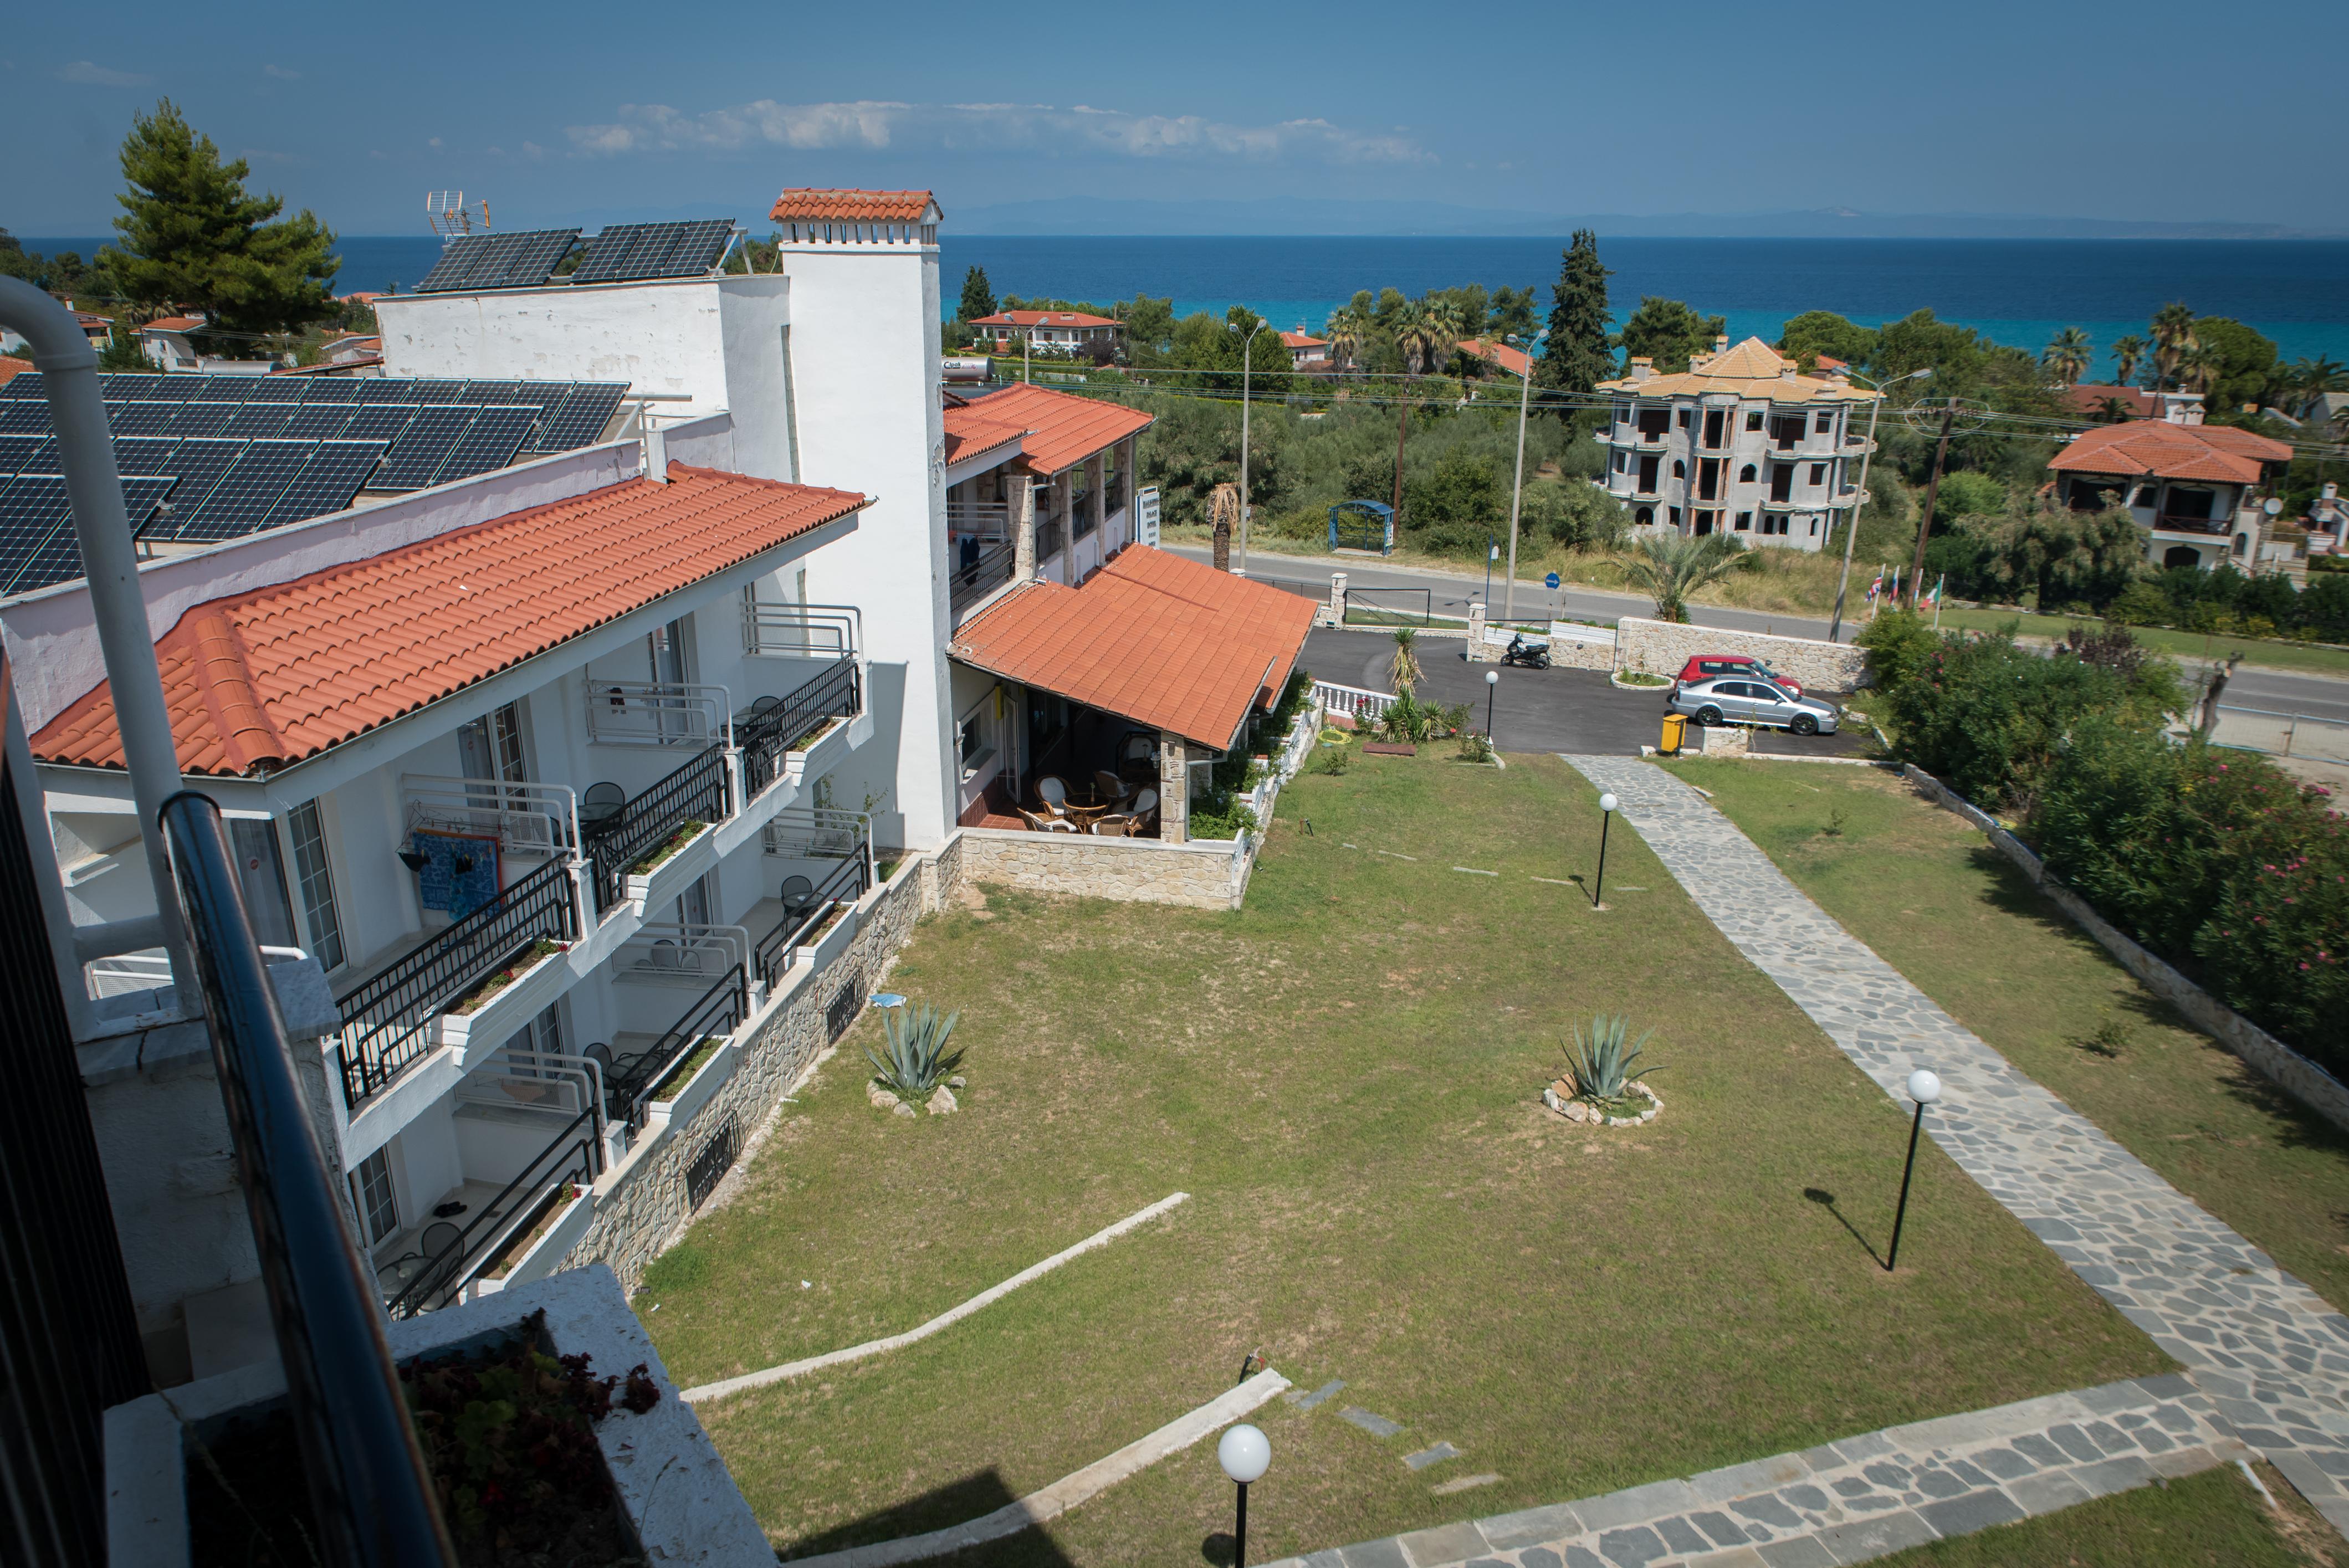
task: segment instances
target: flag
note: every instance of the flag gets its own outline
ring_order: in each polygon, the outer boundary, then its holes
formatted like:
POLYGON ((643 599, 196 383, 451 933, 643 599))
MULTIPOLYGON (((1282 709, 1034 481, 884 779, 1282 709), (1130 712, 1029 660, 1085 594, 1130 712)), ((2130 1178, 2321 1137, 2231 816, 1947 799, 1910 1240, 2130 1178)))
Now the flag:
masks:
POLYGON ((1871 604, 1878 599, 1884 585, 1883 569, 1879 566, 1879 571, 1867 591, 1867 597, 1871 604))
POLYGON ((1936 584, 1927 596, 1938 610, 1941 603, 1946 578, 1946 573, 1937 575, 1936 584))

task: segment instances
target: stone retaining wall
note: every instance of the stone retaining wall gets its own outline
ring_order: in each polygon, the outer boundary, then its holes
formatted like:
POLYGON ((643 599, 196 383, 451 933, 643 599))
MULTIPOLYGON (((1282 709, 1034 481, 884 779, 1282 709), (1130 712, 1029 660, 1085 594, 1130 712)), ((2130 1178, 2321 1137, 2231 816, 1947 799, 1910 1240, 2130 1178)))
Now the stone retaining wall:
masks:
POLYGON ((854 985, 862 995, 909 937, 935 880, 944 851, 902 863, 888 883, 859 901, 856 933, 839 957, 818 971, 796 965, 750 1024, 741 1063, 723 1085, 683 1123, 648 1125, 627 1157, 595 1183, 594 1218, 561 1266, 569 1270, 597 1262, 608 1264, 630 1295, 639 1286, 645 1267, 678 1238, 691 1217, 686 1189, 686 1171, 732 1118, 738 1137, 747 1140, 828 1043, 825 1011, 842 985, 854 985))
POLYGON ((1756 658, 1812 689, 1841 693, 1857 688, 1865 672, 1866 651, 1853 646, 1813 639, 1699 627, 1625 616, 1618 622, 1614 669, 1640 670, 1668 676, 1677 675, 1690 658, 1701 655, 1742 655, 1756 658))
POLYGON ((1930 799, 1982 830, 1995 846, 2067 915, 2150 990, 2175 1007, 2190 1024, 2228 1047, 2256 1070, 2333 1124, 2349 1130, 2349 1089, 2328 1071, 2239 1015, 2106 921, 2082 898, 2046 871, 2040 856, 1985 813, 1915 765, 1904 765, 1902 774, 1930 799))
POLYGON ((1071 895, 1213 908, 1237 908, 1244 884, 1245 849, 1229 842, 1172 844, 1151 839, 1124 839, 1020 830, 967 828, 960 830, 958 879, 1071 895))

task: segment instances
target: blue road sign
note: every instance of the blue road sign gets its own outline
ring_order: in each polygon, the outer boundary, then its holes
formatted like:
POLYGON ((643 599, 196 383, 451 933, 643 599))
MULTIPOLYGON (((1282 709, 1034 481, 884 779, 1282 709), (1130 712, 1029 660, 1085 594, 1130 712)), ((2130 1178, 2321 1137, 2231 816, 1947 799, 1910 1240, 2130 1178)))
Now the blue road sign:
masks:
POLYGON ((1547 575, 1545 582, 1546 587, 1552 590, 1557 590, 1562 582, 1558 573, 1552 572, 1547 575))

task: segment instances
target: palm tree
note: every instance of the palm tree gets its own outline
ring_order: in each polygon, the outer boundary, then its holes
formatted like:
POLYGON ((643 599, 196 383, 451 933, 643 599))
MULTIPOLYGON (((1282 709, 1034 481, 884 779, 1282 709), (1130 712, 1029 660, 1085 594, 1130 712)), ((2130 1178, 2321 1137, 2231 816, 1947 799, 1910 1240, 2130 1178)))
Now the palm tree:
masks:
MULTIPOLYGON (((1436 321, 1436 313, 1423 302, 1407 301, 1398 313, 1394 333, 1396 346, 1404 356, 1411 375, 1419 375, 1431 361, 1436 358, 1438 343, 1445 336, 1445 328, 1436 321)), ((1443 346, 1447 353, 1450 346, 1448 342, 1443 346)))
POLYGON ((2055 335, 2043 353, 2043 363, 2063 386, 2069 387, 2078 382, 2093 359, 2094 345, 2087 334, 2077 326, 2066 326, 2055 335))
POLYGON ((2290 399, 2290 412, 2304 416, 2315 401, 2324 394, 2349 388, 2349 377, 2341 364, 2323 356, 2313 359, 2302 357, 2283 372, 2283 386, 2290 399))
POLYGON ((2173 367, 2176 377, 2183 388, 2208 393, 2223 367, 2223 361, 2214 347, 2189 337, 2176 357, 2173 367))
POLYGON ((1740 567, 1745 558, 1733 535, 1717 534, 1696 538, 1664 531, 1642 536, 1637 542, 1637 554, 1623 564, 1626 584, 1653 598, 1659 621, 1686 623, 1686 601, 1693 593, 1740 567))
POLYGON ((2165 383, 2175 378, 2179 357, 2196 340, 2192 328, 2194 318, 2191 309, 2181 302, 2174 302, 2162 307, 2151 319, 2150 333, 2154 346, 2153 356, 2158 378, 2165 383))
POLYGON ((2132 334, 2117 337, 2110 346, 2116 361, 2115 381, 2124 386, 2131 384, 2148 352, 2148 344, 2144 337, 2132 334))
POLYGON ((1409 626, 1397 626, 1392 633, 1395 647, 1390 665, 1390 681, 1398 694, 1410 691, 1423 679, 1423 674, 1415 655, 1415 629, 1409 626))
POLYGON ((1325 324, 1325 335, 1337 359, 1346 368, 1353 368, 1371 325, 1361 312, 1350 304, 1333 311, 1325 324))

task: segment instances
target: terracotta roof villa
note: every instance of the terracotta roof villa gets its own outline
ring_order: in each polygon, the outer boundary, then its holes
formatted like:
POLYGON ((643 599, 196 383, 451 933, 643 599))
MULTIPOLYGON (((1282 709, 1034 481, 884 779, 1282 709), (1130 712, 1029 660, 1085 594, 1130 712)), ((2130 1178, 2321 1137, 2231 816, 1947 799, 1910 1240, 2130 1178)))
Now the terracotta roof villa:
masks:
POLYGON ((2162 419, 2142 419, 2091 428, 2073 438, 2048 463, 2057 498, 2075 511, 2123 507, 2146 534, 2147 561, 2159 567, 2213 567, 2229 562, 2246 570, 2257 570, 2267 525, 2254 493, 2291 460, 2289 445, 2240 428, 2162 419))

